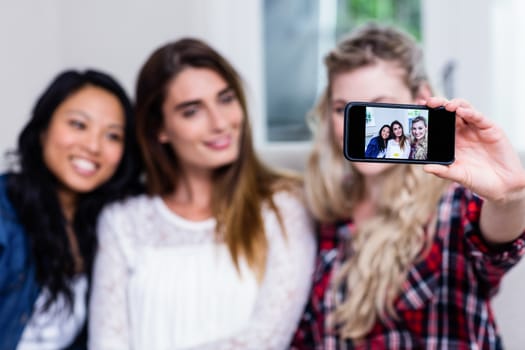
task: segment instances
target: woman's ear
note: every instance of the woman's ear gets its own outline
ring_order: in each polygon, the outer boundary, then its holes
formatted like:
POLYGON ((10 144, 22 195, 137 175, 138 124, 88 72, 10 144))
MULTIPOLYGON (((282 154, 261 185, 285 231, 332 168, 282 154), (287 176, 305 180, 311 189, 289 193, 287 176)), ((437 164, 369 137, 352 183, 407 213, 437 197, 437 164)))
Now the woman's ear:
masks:
POLYGON ((418 90, 415 97, 415 101, 424 100, 426 101, 427 100, 431 97, 433 96, 432 90, 427 82, 423 82, 418 89, 418 90))

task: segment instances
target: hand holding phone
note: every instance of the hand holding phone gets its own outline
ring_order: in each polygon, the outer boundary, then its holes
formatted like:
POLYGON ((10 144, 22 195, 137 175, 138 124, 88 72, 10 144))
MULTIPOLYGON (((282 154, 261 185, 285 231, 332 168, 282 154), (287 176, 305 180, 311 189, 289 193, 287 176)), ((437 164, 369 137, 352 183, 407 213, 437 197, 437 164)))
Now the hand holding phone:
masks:
POLYGON ((416 105, 378 103, 351 102, 346 105, 345 112, 344 141, 344 156, 351 161, 403 163, 430 164, 450 164, 454 161, 455 139, 455 113, 447 111, 444 107, 430 108, 426 106, 416 105))
POLYGON ((484 199, 485 203, 493 201, 499 204, 506 203, 506 206, 516 206, 509 204, 521 196, 525 197, 525 170, 520 160, 520 156, 503 129, 482 113, 474 108, 468 101, 461 99, 446 100, 439 97, 431 97, 426 100, 426 104, 430 107, 446 106, 446 110, 456 112, 456 129, 455 152, 456 161, 449 166, 443 166, 431 164, 425 166, 424 171, 460 184, 464 186, 484 199))

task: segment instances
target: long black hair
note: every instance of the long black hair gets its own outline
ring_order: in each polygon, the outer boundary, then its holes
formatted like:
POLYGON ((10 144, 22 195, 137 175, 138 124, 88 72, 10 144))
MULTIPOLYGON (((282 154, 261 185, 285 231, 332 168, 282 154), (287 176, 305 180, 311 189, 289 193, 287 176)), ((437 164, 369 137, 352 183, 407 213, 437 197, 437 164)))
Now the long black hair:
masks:
POLYGON ((392 138, 392 130, 389 124, 384 124, 380 129, 378 133, 379 141, 379 147, 380 151, 385 151, 387 146, 388 140, 392 138), (384 128, 388 128, 389 132, 389 137, 385 140, 382 136, 382 132, 384 128))
POLYGON ((58 180, 47 167, 43 159, 41 136, 47 129, 54 112, 62 102, 85 86, 95 86, 103 89, 118 98, 125 114, 125 131, 123 156, 116 171, 110 179, 91 192, 79 195, 72 225, 83 261, 84 272, 90 277, 92 264, 96 248, 96 227, 98 215, 105 204, 141 191, 140 176, 141 166, 134 135, 134 123, 131 103, 124 89, 110 76, 99 71, 89 70, 83 72, 68 70, 59 74, 44 91, 34 106, 31 118, 19 135, 16 153, 18 169, 10 171, 7 181, 8 195, 29 238, 32 262, 36 267, 36 277, 39 284, 50 292, 45 309, 55 300, 59 294, 63 294, 71 307, 73 297, 68 282, 75 273, 75 265, 66 230, 66 220, 57 195, 58 180))

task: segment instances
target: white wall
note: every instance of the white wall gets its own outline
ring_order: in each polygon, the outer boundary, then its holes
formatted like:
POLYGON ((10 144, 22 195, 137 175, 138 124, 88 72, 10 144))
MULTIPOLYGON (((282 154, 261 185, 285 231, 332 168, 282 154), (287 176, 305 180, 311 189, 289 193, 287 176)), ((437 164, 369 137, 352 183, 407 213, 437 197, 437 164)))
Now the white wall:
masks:
POLYGON ((525 292, 525 262, 521 261, 518 265, 513 268, 503 279, 500 290, 493 300, 494 313, 505 345, 505 349, 514 350, 521 350, 525 348, 525 305, 523 301, 523 296, 525 292))
POLYGON ((13 147, 16 137, 22 126, 27 119, 34 100, 48 81, 61 66, 58 37, 59 33, 58 20, 58 0, 34 1, 23 1, 0 1, 0 43, 1 47, 0 62, 0 99, 1 103, 0 152, 0 158, 6 149, 13 147))
POLYGON ((445 65, 448 61, 454 61, 456 66, 455 77, 455 96, 465 98, 471 102, 478 109, 488 114, 492 111, 492 100, 490 96, 490 91, 492 83, 492 64, 490 35, 491 31, 490 20, 491 0, 451 0, 429 1, 422 0, 422 15, 424 50, 427 69, 438 94, 444 93, 440 78, 445 65))
MULTIPOLYGON (((32 0, 6 1, 0 0, 0 43, 2 47, 0 58, 0 93, 2 105, 0 136, 0 157, 6 150, 14 147, 17 135, 28 118, 31 108, 37 97, 59 70, 66 68, 81 68, 94 67, 110 72, 124 85, 129 94, 133 96, 133 87, 138 70, 149 54, 160 45, 183 36, 193 36, 206 40, 229 59, 239 71, 246 83, 256 130, 262 130, 265 124, 261 120, 262 67, 261 0, 223 0, 219 1, 207 0, 178 1, 164 0, 92 0, 88 1, 32 0)), ((256 141, 261 143, 263 133, 257 133, 256 141)))
POLYGON ((492 72, 493 82, 490 92, 493 103, 493 114, 496 121, 502 125, 516 147, 523 152, 525 151, 525 138, 523 134, 525 130, 525 23, 525 2, 521 0, 492 0, 491 25, 492 31, 490 39, 492 44, 491 57, 494 68, 492 72))
POLYGON ((425 57, 430 76, 439 93, 443 93, 441 82, 439 78, 445 63, 451 60, 456 61, 455 88, 455 97, 466 98, 479 110, 502 127, 516 148, 521 152, 525 152, 525 139, 522 135, 525 130, 525 105, 523 101, 525 94, 525 30, 525 2, 521 0, 446 0, 434 1, 422 0, 423 10, 424 45, 425 57))

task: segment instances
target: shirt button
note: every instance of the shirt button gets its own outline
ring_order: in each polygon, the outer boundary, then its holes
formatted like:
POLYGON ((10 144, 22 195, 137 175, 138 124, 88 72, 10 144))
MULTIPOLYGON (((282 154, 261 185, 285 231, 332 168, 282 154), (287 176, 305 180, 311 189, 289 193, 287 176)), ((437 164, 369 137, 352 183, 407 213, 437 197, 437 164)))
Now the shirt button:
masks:
POLYGON ((23 324, 27 323, 28 317, 29 316, 25 313, 24 312, 20 318, 20 323, 23 324))

